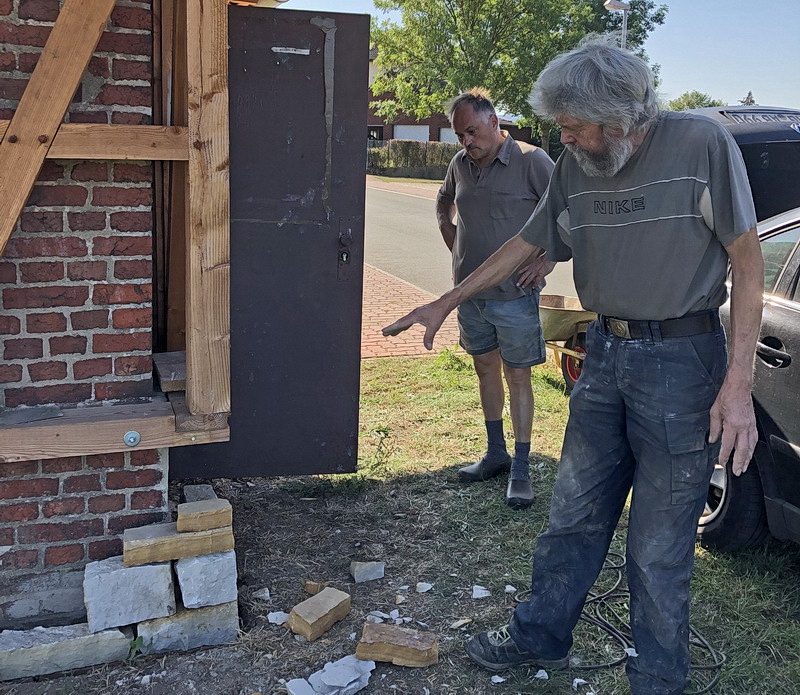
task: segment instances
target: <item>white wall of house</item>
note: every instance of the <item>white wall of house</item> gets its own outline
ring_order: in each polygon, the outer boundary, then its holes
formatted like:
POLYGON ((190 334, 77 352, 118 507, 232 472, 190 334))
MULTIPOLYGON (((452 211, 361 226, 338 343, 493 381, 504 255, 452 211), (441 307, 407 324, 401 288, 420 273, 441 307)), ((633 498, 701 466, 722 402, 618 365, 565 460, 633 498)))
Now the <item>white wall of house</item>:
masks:
POLYGON ((394 125, 394 139, 412 140, 422 142, 427 142, 429 139, 429 125, 394 125))
POLYGON ((458 139, 454 132, 453 128, 440 128, 439 137, 439 142, 444 142, 458 144, 458 139))

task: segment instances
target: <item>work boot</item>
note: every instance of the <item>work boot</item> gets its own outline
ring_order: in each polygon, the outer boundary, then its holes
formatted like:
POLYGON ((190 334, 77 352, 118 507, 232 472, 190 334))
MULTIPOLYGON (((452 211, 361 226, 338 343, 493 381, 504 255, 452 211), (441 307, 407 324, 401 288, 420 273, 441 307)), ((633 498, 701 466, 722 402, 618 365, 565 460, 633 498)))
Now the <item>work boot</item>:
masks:
POLYGON ((480 633, 469 639, 465 645, 465 650, 467 654, 473 661, 490 670, 498 671, 522 664, 531 664, 547 670, 557 670, 566 668, 569 664, 569 656, 553 660, 541 659, 532 654, 521 649, 516 645, 511 637, 507 625, 497 630, 480 633))
POLYGON ((459 469, 458 474, 459 481, 468 483, 488 480, 501 474, 509 472, 511 468, 511 458, 508 454, 504 452, 504 456, 490 459, 487 453, 477 462, 459 469))
POLYGON ((530 480, 516 479, 509 479, 506 491, 505 498, 507 505, 515 509, 527 509, 532 505, 535 496, 530 480))

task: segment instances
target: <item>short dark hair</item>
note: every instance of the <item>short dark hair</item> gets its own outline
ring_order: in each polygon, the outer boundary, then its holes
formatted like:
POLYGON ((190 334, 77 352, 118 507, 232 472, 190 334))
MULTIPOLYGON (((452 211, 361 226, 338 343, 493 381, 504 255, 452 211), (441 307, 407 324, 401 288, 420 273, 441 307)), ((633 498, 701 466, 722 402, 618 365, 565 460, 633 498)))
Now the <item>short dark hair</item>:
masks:
POLYGON ((445 106, 448 117, 451 122, 456 111, 463 106, 470 104, 476 113, 485 113, 489 115, 496 115, 495 107, 490 99, 489 92, 485 88, 479 87, 474 87, 468 91, 461 94, 448 102, 445 106))

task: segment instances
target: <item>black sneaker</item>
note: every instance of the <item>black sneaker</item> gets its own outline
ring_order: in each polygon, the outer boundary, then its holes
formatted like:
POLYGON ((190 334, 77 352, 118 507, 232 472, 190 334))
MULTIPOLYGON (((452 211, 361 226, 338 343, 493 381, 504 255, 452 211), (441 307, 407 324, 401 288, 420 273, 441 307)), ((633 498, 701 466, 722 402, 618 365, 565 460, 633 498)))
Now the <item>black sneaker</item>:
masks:
POLYGON ((476 482, 485 481, 504 473, 508 473, 511 468, 511 458, 506 452, 505 456, 491 461, 487 453, 477 462, 459 469, 458 474, 458 478, 460 482, 476 482))
POLYGON ((534 500, 535 496, 530 480, 509 479, 505 496, 506 504, 514 509, 526 509, 530 507, 534 500))
POLYGON ((522 664, 532 664, 544 669, 557 670, 566 668, 569 664, 569 656, 554 660, 541 659, 529 652, 520 649, 513 641, 506 625, 497 630, 477 634, 468 640, 465 646, 465 650, 470 658, 483 667, 494 671, 498 671, 522 664))

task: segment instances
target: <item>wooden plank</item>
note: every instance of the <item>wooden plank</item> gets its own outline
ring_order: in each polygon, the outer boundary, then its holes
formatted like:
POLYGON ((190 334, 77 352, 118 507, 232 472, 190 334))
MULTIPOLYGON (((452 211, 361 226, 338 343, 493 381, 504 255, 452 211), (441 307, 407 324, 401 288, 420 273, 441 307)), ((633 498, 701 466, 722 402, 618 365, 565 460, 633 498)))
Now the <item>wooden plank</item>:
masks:
POLYGON ((177 510, 177 530, 182 533, 186 532, 201 531, 231 526, 232 522, 232 506, 228 500, 219 498, 178 504, 177 510))
POLYGON ((114 7, 114 0, 65 0, 9 126, 6 136, 0 144, 0 198, 3 202, 0 212, 0 254, 4 250, 37 177, 45 157, 114 7))
POLYGON ((186 250, 187 276, 186 321, 187 383, 186 398, 188 410, 193 413, 217 413, 230 411, 230 216, 227 56, 227 2, 202 3, 193 1, 187 3, 186 21, 189 134, 190 152, 188 164, 186 250))
POLYGON ((186 371, 185 367, 186 357, 185 351, 169 352, 155 353, 152 355, 155 371, 157 375, 162 392, 184 391, 186 382, 186 371))
MULTIPOLYGON (((68 123, 61 125, 46 156, 47 159, 98 159, 121 160, 172 160, 183 161, 188 160, 188 128, 180 126, 138 126, 95 124, 80 124, 68 123)), ((8 120, 0 120, 0 140, 5 134, 10 124, 8 120)))
POLYGON ((175 426, 176 432, 189 432, 206 431, 224 429, 228 429, 229 413, 194 414, 190 413, 186 405, 185 392, 169 392, 167 395, 172 406, 175 417, 175 426))
POLYGON ((182 533, 178 532, 176 523, 157 524, 124 530, 123 536, 123 561, 125 566, 136 566, 156 562, 161 562, 199 555, 228 551, 234 549, 234 538, 231 526, 212 530, 182 533))
POLYGON ((97 454, 132 450, 125 442, 125 434, 131 431, 139 432, 141 440, 136 449, 148 449, 208 443, 229 440, 229 429, 192 432, 176 432, 172 406, 166 402, 63 409, 63 417, 0 428, 0 475, 2 475, 2 464, 22 461, 97 454))

